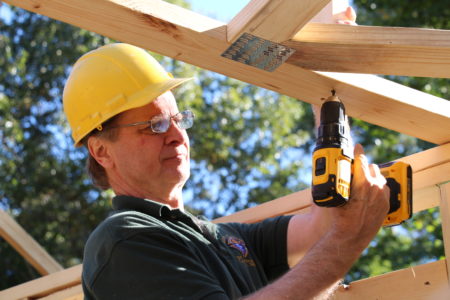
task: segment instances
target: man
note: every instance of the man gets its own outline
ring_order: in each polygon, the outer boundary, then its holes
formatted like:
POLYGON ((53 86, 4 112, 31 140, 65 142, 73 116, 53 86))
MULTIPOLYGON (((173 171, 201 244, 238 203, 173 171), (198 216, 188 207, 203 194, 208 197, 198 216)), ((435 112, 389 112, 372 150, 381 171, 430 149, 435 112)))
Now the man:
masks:
POLYGON ((193 115, 190 111, 180 112, 171 90, 189 79, 173 79, 151 56, 141 49, 127 44, 112 44, 87 53, 77 61, 67 82, 64 93, 64 108, 77 146, 86 145, 90 155, 88 166, 95 183, 103 188, 111 188, 117 196, 113 200, 114 213, 95 229, 86 244, 82 279, 86 299, 238 299, 244 297, 251 299, 311 299, 331 287, 344 275, 375 235, 388 211, 388 190, 377 166, 368 164, 360 145, 355 148, 355 170, 352 185, 352 199, 344 207, 328 209, 313 207, 310 214, 278 217, 255 224, 214 224, 196 218, 183 210, 182 188, 189 176, 189 139, 185 130, 193 125, 193 115))

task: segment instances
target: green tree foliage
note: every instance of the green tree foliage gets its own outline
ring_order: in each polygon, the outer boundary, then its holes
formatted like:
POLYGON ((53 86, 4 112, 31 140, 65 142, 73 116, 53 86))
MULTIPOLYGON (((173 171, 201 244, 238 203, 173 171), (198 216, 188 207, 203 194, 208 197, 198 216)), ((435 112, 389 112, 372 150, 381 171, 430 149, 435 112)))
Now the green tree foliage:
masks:
MULTIPOLYGON (((0 59, 0 121, 2 146, 0 150, 0 174, 4 179, 0 184, 1 205, 61 264, 67 267, 81 262, 83 245, 92 229, 106 216, 110 208, 111 193, 100 192, 92 186, 84 171, 85 150, 73 148, 69 130, 62 112, 61 97, 64 83, 75 60, 86 52, 111 41, 99 35, 13 7, 10 17, 1 19, 0 30, 1 34, 0 47, 5 53, 0 59)), ((283 195, 306 186, 297 176, 303 164, 302 160, 311 145, 310 133, 313 123, 311 111, 308 105, 244 83, 171 60, 159 57, 175 76, 192 76, 198 79, 176 90, 181 107, 191 107, 196 113, 196 126, 190 131, 192 147, 192 177, 186 188, 186 199, 192 210, 205 214, 212 218, 283 195)), ((5 241, 0 246, 0 290, 39 276, 5 241)))
MULTIPOLYGON (((0 207, 5 209, 53 256, 65 267, 81 262, 83 245, 89 233, 107 214, 110 208, 111 193, 94 189, 84 171, 85 150, 73 148, 69 130, 62 112, 61 96, 65 79, 77 58, 86 52, 111 41, 105 37, 18 9, 13 9, 11 17, 0 18, 0 99, 0 137, 2 144, 0 151, 0 207)), ((176 61, 158 56, 176 77, 192 76, 197 79, 176 89, 176 94, 181 108, 190 107, 196 114, 195 126, 189 131, 191 138, 192 176, 185 189, 185 199, 190 209, 212 218, 267 201, 306 187, 310 181, 310 156, 313 143, 313 116, 308 104, 176 61)), ((416 219, 400 230, 395 229, 383 230, 349 278, 358 278, 429 259, 442 256, 442 240, 436 211, 416 219), (399 253, 403 258, 395 260, 391 253, 399 253)), ((356 139, 366 146, 370 155, 377 161, 386 161, 432 146, 424 142, 354 120, 356 139)), ((0 244, 0 290, 31 279, 39 275, 3 240, 0 244)), ((444 97, 449 95, 438 83, 417 84, 416 79, 402 78, 414 86, 444 97)), ((357 2, 362 20, 379 17, 370 15, 375 10, 362 9, 371 3, 357 2)), ((179 0, 175 3, 187 7, 186 2, 179 0)))
MULTIPOLYGON (((82 159, 85 155, 83 151, 76 150, 72 147, 65 121, 62 115, 61 92, 71 64, 83 53, 106 42, 107 39, 78 28, 71 27, 44 17, 17 9, 13 9, 9 18, 0 20, 0 105, 0 138, 2 144, 0 148, 0 204, 2 209, 6 209, 55 259, 65 266, 81 262, 83 245, 89 233, 107 213, 108 199, 89 186, 83 167, 82 159)), ((0 289, 34 278, 38 274, 3 240, 0 245, 0 289)))
MULTIPOLYGON (((411 220, 398 227, 382 229, 376 238, 358 262, 352 269, 346 279, 353 280, 381 274, 390 271, 443 258, 444 252, 440 222, 439 210, 435 208, 414 215, 411 220)), ((450 29, 450 7, 446 1, 433 0, 427 1, 420 1, 416 0, 408 1, 368 0, 353 0, 358 16, 357 22, 362 25, 410 27, 444 29, 450 29)), ((387 162, 434 146, 433 144, 373 125, 364 122, 353 118, 352 129, 357 141, 365 146, 366 151, 376 163, 387 162)), ((449 79, 391 76, 385 76, 386 78, 445 99, 450 99, 449 79)))

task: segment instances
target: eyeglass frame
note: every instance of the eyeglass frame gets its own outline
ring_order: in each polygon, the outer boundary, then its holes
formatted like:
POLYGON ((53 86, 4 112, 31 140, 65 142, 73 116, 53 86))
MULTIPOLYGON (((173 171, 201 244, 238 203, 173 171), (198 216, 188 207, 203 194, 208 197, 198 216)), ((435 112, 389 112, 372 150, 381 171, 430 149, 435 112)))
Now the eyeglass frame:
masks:
POLYGON ((112 126, 107 126, 109 127, 103 128, 104 127, 97 128, 99 131, 103 131, 111 129, 121 128, 132 127, 142 125, 150 125, 150 129, 151 129, 153 133, 158 134, 167 132, 169 130, 172 123, 171 120, 174 120, 178 127, 185 130, 190 128, 193 126, 193 122, 195 117, 195 115, 191 110, 187 109, 187 110, 182 111, 175 114, 171 116, 169 116, 166 114, 161 114, 153 116, 150 120, 132 123, 112 126), (165 120, 169 119, 169 125, 165 131, 156 131, 154 130, 152 121, 156 118, 160 117, 158 118, 162 117, 166 119, 165 120), (176 118, 176 116, 181 115, 184 119, 183 114, 185 113, 189 113, 192 115, 192 119, 191 117, 192 124, 188 127, 184 128, 179 125, 179 121, 176 118))

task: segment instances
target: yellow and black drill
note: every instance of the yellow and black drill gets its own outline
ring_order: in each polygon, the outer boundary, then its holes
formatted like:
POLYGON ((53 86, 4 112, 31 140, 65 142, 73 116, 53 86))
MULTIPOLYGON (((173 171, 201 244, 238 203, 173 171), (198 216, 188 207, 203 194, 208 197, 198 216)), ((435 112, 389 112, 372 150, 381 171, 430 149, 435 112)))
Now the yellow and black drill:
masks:
MULTIPOLYGON (((344 106, 333 90, 331 96, 325 100, 321 107, 320 124, 317 135, 316 146, 313 153, 313 160, 312 195, 314 203, 319 206, 332 207, 340 206, 346 204, 350 197, 351 192, 350 188, 353 170, 353 150, 349 128, 344 106)), ((385 176, 388 185, 390 189, 390 209, 388 214, 384 221, 383 226, 389 226, 398 225, 411 217, 412 213, 412 170, 409 164, 398 161, 394 161, 385 164, 379 165, 381 173, 385 176)))

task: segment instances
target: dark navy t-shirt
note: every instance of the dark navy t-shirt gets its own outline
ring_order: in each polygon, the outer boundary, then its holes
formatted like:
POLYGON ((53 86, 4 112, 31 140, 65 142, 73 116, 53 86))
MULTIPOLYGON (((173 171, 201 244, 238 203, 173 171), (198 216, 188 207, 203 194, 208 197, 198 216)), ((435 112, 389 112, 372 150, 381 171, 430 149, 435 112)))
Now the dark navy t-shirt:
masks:
POLYGON ((237 299, 256 291, 277 278, 288 270, 287 255, 287 228, 290 217, 283 216, 270 219, 254 224, 228 223, 214 224, 197 218, 188 213, 177 209, 171 210, 168 206, 149 200, 125 196, 118 196, 113 199, 114 213, 99 225, 88 239, 85 249, 83 266, 82 283, 86 299, 237 299))

